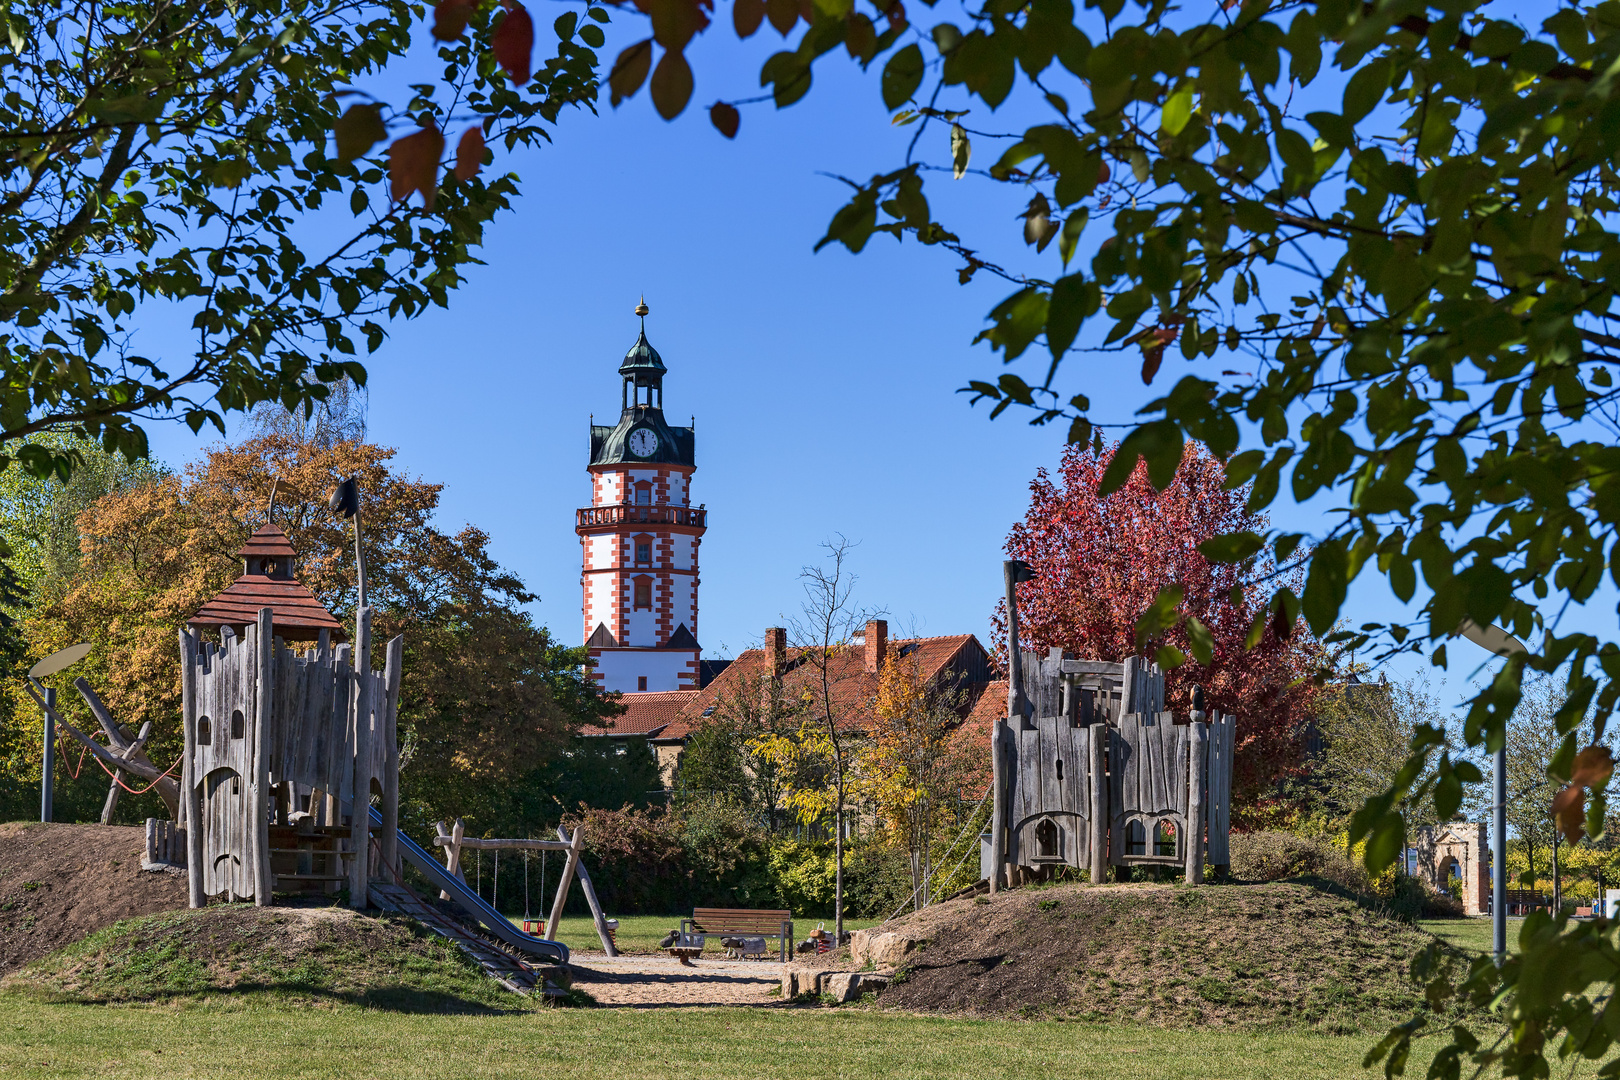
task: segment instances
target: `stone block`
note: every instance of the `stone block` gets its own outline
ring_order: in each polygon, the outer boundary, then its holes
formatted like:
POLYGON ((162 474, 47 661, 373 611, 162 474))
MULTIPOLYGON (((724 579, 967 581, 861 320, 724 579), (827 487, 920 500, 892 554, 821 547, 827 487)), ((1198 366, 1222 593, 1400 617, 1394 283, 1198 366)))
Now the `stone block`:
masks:
POLYGON ((874 929, 854 931, 850 943, 851 959, 856 966, 869 967, 881 970, 893 970, 903 966, 910 954, 926 943, 926 939, 912 937, 896 932, 885 932, 874 929))

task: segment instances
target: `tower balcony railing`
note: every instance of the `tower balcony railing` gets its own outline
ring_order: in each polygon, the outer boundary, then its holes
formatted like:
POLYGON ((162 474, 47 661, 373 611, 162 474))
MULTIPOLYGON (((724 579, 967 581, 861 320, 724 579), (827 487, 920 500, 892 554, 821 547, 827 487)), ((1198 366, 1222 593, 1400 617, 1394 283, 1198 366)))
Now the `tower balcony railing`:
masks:
POLYGON ((702 529, 706 527, 706 508, 666 504, 639 504, 619 503, 582 508, 577 511, 576 527, 581 529, 596 527, 608 527, 632 524, 684 526, 702 529))

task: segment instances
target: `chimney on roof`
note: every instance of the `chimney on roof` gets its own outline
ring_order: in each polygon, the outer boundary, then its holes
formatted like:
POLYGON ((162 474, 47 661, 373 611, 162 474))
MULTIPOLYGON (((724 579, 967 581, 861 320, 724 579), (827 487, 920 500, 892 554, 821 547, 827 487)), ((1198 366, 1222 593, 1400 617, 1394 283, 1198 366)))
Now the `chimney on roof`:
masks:
POLYGON ((881 671, 887 653, 887 620, 871 620, 867 622, 864 636, 865 670, 869 673, 877 673, 881 671))
POLYGON ((771 678, 777 678, 782 675, 786 660, 785 629, 778 627, 766 629, 764 640, 765 661, 771 678))

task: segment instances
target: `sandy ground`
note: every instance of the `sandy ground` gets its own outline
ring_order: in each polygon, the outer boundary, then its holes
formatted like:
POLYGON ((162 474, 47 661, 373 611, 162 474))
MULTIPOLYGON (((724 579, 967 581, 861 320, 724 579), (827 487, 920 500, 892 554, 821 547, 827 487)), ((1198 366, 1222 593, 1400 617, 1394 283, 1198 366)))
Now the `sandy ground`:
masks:
POLYGON ((4 974, 124 918, 187 907, 186 879, 183 875, 141 871, 139 866, 145 843, 143 827, 77 824, 0 823, 0 974, 4 974))
POLYGON ((570 963, 574 984, 605 1007, 664 1008, 777 1004, 781 1000, 767 992, 780 987, 782 964, 772 961, 736 961, 700 958, 690 968, 667 956, 624 956, 610 958, 601 953, 573 952, 570 963))

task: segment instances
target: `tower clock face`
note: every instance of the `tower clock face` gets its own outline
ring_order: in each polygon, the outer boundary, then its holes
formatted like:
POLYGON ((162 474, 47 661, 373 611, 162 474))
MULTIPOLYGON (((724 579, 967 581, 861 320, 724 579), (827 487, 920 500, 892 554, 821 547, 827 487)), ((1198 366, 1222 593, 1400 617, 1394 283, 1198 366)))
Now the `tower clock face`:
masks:
POLYGON ((628 444, 631 452, 638 457, 646 458, 652 456, 658 448, 658 441, 656 435, 648 428, 639 428, 631 433, 628 444))

